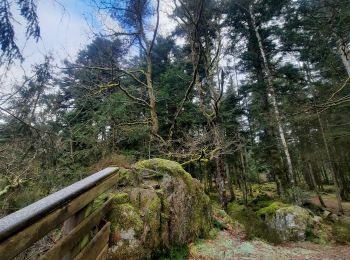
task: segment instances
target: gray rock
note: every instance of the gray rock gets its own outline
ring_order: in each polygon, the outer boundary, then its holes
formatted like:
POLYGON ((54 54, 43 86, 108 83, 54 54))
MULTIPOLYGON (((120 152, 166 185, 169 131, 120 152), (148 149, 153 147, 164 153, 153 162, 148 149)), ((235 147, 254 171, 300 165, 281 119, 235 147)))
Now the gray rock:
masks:
POLYGON ((298 206, 294 206, 284 206, 276 210, 272 216, 268 217, 266 221, 269 226, 277 231, 282 241, 298 241, 305 240, 306 236, 306 231, 311 219, 309 212, 305 209, 298 206))

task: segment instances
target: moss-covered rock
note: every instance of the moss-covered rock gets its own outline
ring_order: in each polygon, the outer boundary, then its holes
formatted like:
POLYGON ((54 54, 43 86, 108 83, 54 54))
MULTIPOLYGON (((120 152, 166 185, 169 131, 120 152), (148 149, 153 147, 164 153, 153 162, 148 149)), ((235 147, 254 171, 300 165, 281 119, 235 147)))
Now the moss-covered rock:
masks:
POLYGON ((144 223, 140 216, 140 212, 131 204, 125 201, 125 193, 121 193, 116 195, 114 200, 112 209, 108 216, 109 221, 111 221, 111 228, 110 245, 109 252, 110 256, 114 259, 139 259, 139 256, 143 254, 143 249, 142 244, 140 238, 143 232, 144 223), (124 200, 120 200, 121 197, 124 200))
POLYGON ((144 247, 148 250, 147 256, 151 256, 152 252, 158 249, 160 245, 160 239, 159 232, 161 225, 161 201, 154 189, 148 189, 140 188, 136 187, 129 190, 129 194, 131 203, 140 210, 141 217, 144 223, 143 232, 141 239, 144 247))
POLYGON ((123 169, 118 186, 118 193, 115 195, 113 209, 107 218, 112 222, 111 243, 108 256, 112 259, 150 259, 155 255, 176 246, 183 245, 200 237, 208 237, 212 227, 210 198, 206 195, 200 182, 192 177, 176 162, 160 159, 152 159, 136 163, 132 169, 128 170, 123 169))
POLYGON ((113 198, 114 204, 123 204, 129 202, 129 197, 127 193, 121 192, 123 193, 119 193, 115 194, 113 198))
POLYGON ((290 205, 279 202, 275 202, 267 207, 260 209, 256 214, 261 218, 267 223, 269 227, 277 231, 282 241, 299 240, 305 240, 308 227, 312 221, 309 211, 305 209, 298 206, 290 205))
POLYGON ((193 179, 189 173, 185 171, 179 163, 173 161, 157 158, 146 160, 137 162, 134 166, 138 171, 144 179, 148 179, 152 177, 155 178, 160 179, 166 175, 177 178, 181 178, 187 185, 191 186, 193 179))
POLYGON ((287 204, 282 203, 282 202, 277 201, 272 203, 269 206, 261 208, 261 209, 257 211, 257 215, 262 218, 264 219, 266 218, 270 218, 274 216, 277 210, 281 209, 279 208, 285 208, 290 206, 287 204))

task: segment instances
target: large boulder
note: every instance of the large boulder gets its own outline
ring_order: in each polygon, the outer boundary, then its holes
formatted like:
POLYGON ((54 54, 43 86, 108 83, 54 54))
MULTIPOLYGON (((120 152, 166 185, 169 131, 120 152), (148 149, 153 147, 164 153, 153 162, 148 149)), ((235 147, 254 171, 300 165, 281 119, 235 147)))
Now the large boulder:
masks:
POLYGON ((257 213, 268 225, 268 226, 276 231, 282 241, 296 241, 305 240, 308 227, 312 222, 312 218, 309 211, 303 208, 298 206, 285 204, 279 202, 275 202, 267 207, 260 209, 257 213))
POLYGON ((183 245, 195 240, 200 237, 206 237, 211 229, 212 222, 211 215, 211 209, 209 197, 205 194, 202 185, 198 180, 194 179, 176 162, 160 159, 152 159, 136 163, 130 170, 120 169, 120 177, 115 195, 113 208, 108 217, 112 223, 109 255, 109 259, 150 259, 160 252, 178 245, 183 245))

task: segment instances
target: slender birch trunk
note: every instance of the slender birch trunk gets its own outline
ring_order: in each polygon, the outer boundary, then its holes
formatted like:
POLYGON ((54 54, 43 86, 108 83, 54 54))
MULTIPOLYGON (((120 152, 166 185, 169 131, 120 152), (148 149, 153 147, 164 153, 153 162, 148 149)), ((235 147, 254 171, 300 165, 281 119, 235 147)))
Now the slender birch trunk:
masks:
MULTIPOLYGON (((257 39, 260 51, 263 61, 269 87, 274 114, 277 125, 280 138, 282 146, 286 161, 287 161, 288 175, 291 187, 294 191, 295 186, 295 182, 292 163, 291 158, 286 140, 284 131, 282 125, 281 118, 276 98, 276 94, 275 89, 273 83, 273 79, 267 60, 265 52, 260 35, 257 28, 255 18, 253 14, 253 9, 252 5, 249 5, 249 12, 253 28, 257 39)), ((297 202, 297 198, 293 198, 296 200, 297 202)))

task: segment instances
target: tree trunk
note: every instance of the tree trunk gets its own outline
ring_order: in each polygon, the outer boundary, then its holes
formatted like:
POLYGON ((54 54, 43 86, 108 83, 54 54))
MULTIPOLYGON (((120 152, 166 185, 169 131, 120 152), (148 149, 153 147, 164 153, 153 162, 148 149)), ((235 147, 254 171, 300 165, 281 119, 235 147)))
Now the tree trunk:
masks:
POLYGON ((229 187, 228 188, 230 195, 230 202, 235 200, 234 186, 233 185, 231 168, 229 164, 229 163, 224 164, 226 165, 226 174, 229 187))
POLYGON ((329 164, 329 169, 330 169, 334 184, 335 187, 337 200, 339 212, 343 214, 343 210, 341 202, 341 196, 339 184, 336 176, 334 168, 332 163, 330 154, 327 141, 325 135, 323 126, 318 110, 316 110, 316 112, 321 131, 322 137, 324 144, 326 152, 327 159, 329 164))
POLYGON ((314 187, 314 189, 317 195, 319 200, 322 207, 326 208, 326 206, 322 198, 317 185, 314 175, 311 163, 309 161, 308 164, 310 176, 314 187))
MULTIPOLYGON (((277 124, 279 134, 283 150, 287 164, 288 176, 293 193, 294 193, 295 183, 293 168, 289 151, 284 132, 277 102, 276 97, 275 89, 273 83, 273 78, 268 64, 267 59, 265 52, 260 35, 257 28, 255 18, 253 14, 253 9, 252 5, 249 5, 249 11, 252 24, 258 43, 260 51, 261 57, 262 57, 266 74, 271 97, 272 105, 276 122, 277 124)), ((293 194, 294 198, 293 198, 296 203, 299 199, 297 194, 293 194)))
POLYGON ((116 141, 116 126, 114 122, 112 124, 112 153, 115 153, 116 149, 115 145, 116 141))
POLYGON ((248 202, 248 189, 246 179, 246 173, 245 162, 242 150, 240 152, 241 166, 242 164, 241 179, 242 183, 241 184, 241 188, 243 195, 244 204, 247 206, 248 202))
POLYGON ((221 142, 221 138, 218 126, 214 121, 211 125, 212 125, 212 129, 213 131, 215 148, 218 152, 218 154, 215 158, 216 166, 216 181, 218 188, 220 199, 220 203, 222 207, 222 208, 226 209, 227 207, 227 203, 225 187, 224 168, 224 164, 223 159, 221 153, 222 146, 221 142))
POLYGON ((154 93, 154 89, 152 75, 152 60, 149 54, 146 59, 147 61, 147 72, 146 74, 147 88, 149 99, 150 111, 152 127, 152 135, 158 137, 159 123, 157 114, 156 109, 156 99, 154 93))
POLYGON ((326 168, 323 161, 321 168, 322 168, 322 170, 323 176, 326 184, 330 184, 330 182, 327 171, 327 166, 326 168))

